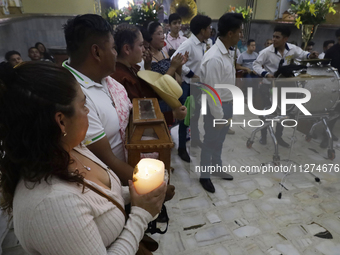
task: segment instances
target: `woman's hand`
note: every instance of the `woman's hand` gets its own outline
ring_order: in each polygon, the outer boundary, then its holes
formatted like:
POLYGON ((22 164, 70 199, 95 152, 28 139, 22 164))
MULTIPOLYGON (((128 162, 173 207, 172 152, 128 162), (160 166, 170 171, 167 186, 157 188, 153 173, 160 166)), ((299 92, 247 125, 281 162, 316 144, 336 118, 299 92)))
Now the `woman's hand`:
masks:
POLYGON ((151 70, 152 55, 150 51, 150 49, 145 49, 145 51, 143 55, 144 65, 144 69, 147 70, 151 70))
POLYGON ((129 187, 131 199, 131 205, 139 207, 149 212, 153 217, 157 215, 161 210, 165 197, 167 189, 167 185, 164 181, 159 187, 152 191, 148 193, 143 195, 139 195, 135 189, 133 183, 130 179, 129 182, 129 187))
POLYGON ((186 116, 187 112, 187 108, 183 105, 175 109, 173 109, 173 114, 174 118, 175 118, 179 120, 183 120, 186 116))
POLYGON ((171 63, 170 65, 175 69, 176 69, 182 66, 183 59, 183 55, 180 53, 177 54, 177 55, 172 58, 171 63))
POLYGON ((167 185, 167 189, 165 198, 164 202, 171 200, 175 194, 175 186, 173 185, 169 185, 171 184, 167 185))

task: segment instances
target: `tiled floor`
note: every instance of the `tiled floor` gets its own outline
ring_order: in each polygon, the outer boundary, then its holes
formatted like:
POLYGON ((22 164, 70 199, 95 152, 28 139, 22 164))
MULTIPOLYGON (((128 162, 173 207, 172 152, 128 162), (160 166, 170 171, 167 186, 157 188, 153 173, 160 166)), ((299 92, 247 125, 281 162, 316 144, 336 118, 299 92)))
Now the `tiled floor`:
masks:
MULTIPOLYGON (((168 232, 164 235, 152 235, 160 243, 160 247, 156 255, 187 255, 191 254, 214 255, 258 255, 262 254, 275 255, 296 255, 300 254, 313 255, 340 255, 340 174, 324 168, 325 172, 314 172, 322 181, 318 184, 311 175, 306 173, 293 173, 284 182, 285 189, 280 187, 279 183, 284 173, 269 173, 261 174, 233 173, 234 181, 228 181, 218 178, 212 178, 217 192, 213 194, 205 192, 199 183, 193 166, 199 164, 200 149, 191 149, 190 153, 193 161, 191 165, 180 160, 174 148, 172 160, 172 165, 175 169, 171 177, 171 183, 176 186, 176 195, 167 205, 170 221, 168 232), (279 190, 282 190, 282 198, 278 199, 279 190)), ((228 135, 224 145, 223 154, 223 165, 235 165, 238 169, 242 166, 258 166, 262 163, 271 161, 273 154, 273 144, 268 140, 267 146, 259 145, 259 133, 251 149, 246 148, 246 142, 253 129, 235 126, 236 135, 228 135)), ((320 140, 313 140, 309 143, 305 141, 305 137, 302 133, 296 132, 296 140, 292 152, 291 160, 299 164, 336 164, 340 165, 340 147, 335 147, 336 157, 333 161, 327 159, 327 150, 319 147, 320 140)), ((12 254, 23 254, 11 236, 3 245, 5 255, 12 254)), ((281 147, 279 149, 281 159, 288 159, 289 150, 281 147)), ((289 141, 292 134, 292 128, 284 128, 284 140, 289 141)), ((333 132, 340 137, 340 123, 337 124, 333 132)), ((176 141, 176 128, 171 131, 176 141)), ((287 161, 282 161, 282 165, 287 165, 287 161)), ((248 112, 248 118, 252 118, 248 112)))

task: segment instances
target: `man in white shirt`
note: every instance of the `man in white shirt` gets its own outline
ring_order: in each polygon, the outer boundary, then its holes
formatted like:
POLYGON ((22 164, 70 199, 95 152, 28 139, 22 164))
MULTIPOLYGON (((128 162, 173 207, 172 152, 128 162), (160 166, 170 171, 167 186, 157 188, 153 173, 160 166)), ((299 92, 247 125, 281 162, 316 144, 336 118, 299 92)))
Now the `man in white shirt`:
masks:
POLYGON ((166 51, 171 58, 172 55, 187 38, 182 35, 179 34, 179 33, 181 29, 181 18, 178 13, 174 13, 169 16, 170 33, 169 31, 165 34, 165 38, 166 46, 163 47, 163 51, 166 51))
POLYGON ((128 180, 132 178, 133 168, 126 163, 123 148, 124 144, 119 133, 119 126, 118 115, 114 103, 108 93, 107 83, 104 79, 115 71, 115 66, 117 53, 115 47, 112 27, 101 17, 97 15, 85 14, 68 21, 64 28, 65 37, 69 59, 63 63, 63 66, 69 70, 75 77, 81 86, 83 92, 87 97, 87 106, 90 110, 88 115, 89 123, 89 127, 85 139, 85 144, 96 156, 113 170, 118 176, 124 185, 128 185, 128 180))
MULTIPOLYGON (((243 18, 241 14, 233 13, 226 13, 219 19, 218 24, 219 37, 209 51, 204 55, 201 66, 201 80, 205 83, 213 87, 217 84, 230 84, 235 85, 236 77, 234 59, 231 53, 230 47, 236 45, 239 40, 242 26, 243 18)), ((201 152, 201 160, 200 164, 202 167, 215 166, 220 166, 227 165, 222 163, 221 155, 224 142, 230 125, 218 125, 213 128, 213 119, 225 119, 230 120, 233 115, 233 106, 232 95, 230 91, 226 89, 216 89, 222 101, 222 105, 215 105, 213 101, 208 99, 207 109, 207 113, 204 117, 204 126, 205 132, 203 144, 201 152)), ((215 192, 215 188, 211 181, 209 172, 201 172, 200 182, 205 190, 209 192, 215 192)), ((223 173, 218 176, 228 180, 232 180, 233 176, 223 173)))
MULTIPOLYGON (((280 64, 284 66, 289 64, 295 59, 318 58, 318 53, 313 51, 313 52, 304 51, 299 47, 293 44, 287 43, 290 35, 290 29, 286 26, 279 25, 275 27, 273 35, 273 44, 262 50, 257 58, 253 63, 253 68, 255 72, 259 75, 263 77, 270 78, 274 78, 274 74, 278 69, 280 64)), ((265 81, 262 85, 260 89, 262 94, 262 98, 264 102, 264 107, 271 106, 270 95, 271 83, 265 81)), ((275 134, 278 144, 284 147, 288 148, 291 146, 282 139, 283 127, 281 124, 277 124, 275 134)), ((267 129, 262 129, 260 142, 262 145, 266 144, 266 139, 267 129)))
MULTIPOLYGON (((176 56, 178 52, 184 54, 189 51, 188 60, 182 67, 182 79, 184 80, 182 83, 183 94, 179 100, 180 100, 183 105, 185 101, 190 94, 190 78, 197 78, 200 73, 200 67, 201 61, 206 50, 206 40, 210 37, 211 31, 211 18, 207 16, 201 15, 197 15, 191 20, 190 25, 190 29, 192 33, 189 39, 182 43, 174 54, 173 56, 176 56)), ((179 143, 178 154, 183 161, 190 162, 190 158, 186 150, 186 133, 187 127, 182 120, 179 125, 179 143)), ((191 136, 192 141, 200 141, 199 138, 198 127, 191 125, 191 136)), ((196 113, 193 118, 197 118, 200 116, 196 113)), ((194 107, 197 109, 200 107, 194 107)))
POLYGON ((319 59, 324 59, 325 54, 328 49, 329 49, 334 45, 335 41, 333 40, 326 40, 328 41, 324 41, 323 46, 323 51, 320 55, 319 53, 319 59))

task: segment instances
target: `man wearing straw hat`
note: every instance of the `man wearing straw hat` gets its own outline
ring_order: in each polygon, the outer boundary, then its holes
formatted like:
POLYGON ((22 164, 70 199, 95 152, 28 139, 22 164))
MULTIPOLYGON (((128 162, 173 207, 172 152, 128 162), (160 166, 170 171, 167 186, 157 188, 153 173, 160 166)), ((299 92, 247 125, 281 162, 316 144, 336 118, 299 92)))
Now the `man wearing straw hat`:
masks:
MULTIPOLYGON (((230 84, 235 85, 236 75, 233 56, 229 48, 236 45, 239 40, 243 19, 242 14, 232 13, 226 13, 219 19, 218 24, 219 37, 216 42, 208 52, 204 55, 201 66, 201 78, 203 82, 213 87, 217 84, 230 84)), ((231 119, 233 110, 232 93, 228 90, 216 89, 222 101, 222 107, 214 105, 213 101, 208 96, 207 113, 204 117, 204 126, 205 132, 201 154, 201 166, 206 169, 210 166, 218 166, 222 167, 222 162, 221 155, 224 141, 229 129, 229 125, 216 125, 219 127, 213 127, 213 119, 231 119)), ((209 171, 201 172, 200 182, 204 189, 214 194, 215 189, 210 177, 209 171)), ((215 174, 227 180, 232 180, 233 176, 222 172, 215 174)))

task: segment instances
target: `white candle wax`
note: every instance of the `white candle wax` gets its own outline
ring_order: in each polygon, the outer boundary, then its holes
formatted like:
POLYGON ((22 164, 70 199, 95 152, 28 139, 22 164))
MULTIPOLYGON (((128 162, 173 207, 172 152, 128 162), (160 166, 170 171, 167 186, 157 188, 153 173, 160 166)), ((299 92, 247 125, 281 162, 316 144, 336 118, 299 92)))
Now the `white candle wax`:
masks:
POLYGON ((159 160, 155 159, 147 158, 143 158, 145 159, 141 159, 135 168, 133 176, 133 179, 134 185, 138 194, 146 194, 160 186, 164 180, 164 171, 165 167, 163 162, 159 160))

